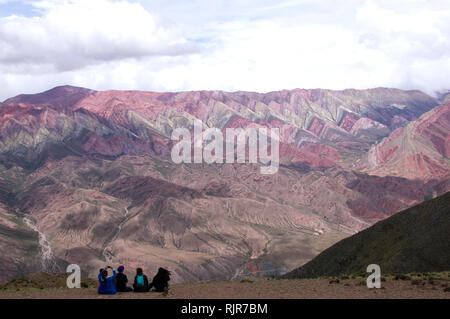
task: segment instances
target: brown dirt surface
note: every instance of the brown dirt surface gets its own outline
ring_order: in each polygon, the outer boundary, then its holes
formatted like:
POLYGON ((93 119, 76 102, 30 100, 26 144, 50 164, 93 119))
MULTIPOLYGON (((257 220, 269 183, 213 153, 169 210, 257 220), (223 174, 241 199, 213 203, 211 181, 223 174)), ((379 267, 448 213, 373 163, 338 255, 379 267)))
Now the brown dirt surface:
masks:
POLYGON ((11 286, 7 289, 0 289, 0 299, 21 299, 25 298, 40 299, 130 299, 138 298, 147 299, 169 298, 174 299, 316 299, 321 298, 344 299, 395 299, 399 298, 406 299, 450 299, 449 281, 444 279, 432 280, 425 280, 409 278, 405 280, 397 280, 393 278, 382 281, 380 289, 368 289, 364 279, 340 279, 337 283, 330 279, 298 280, 247 280, 227 282, 210 282, 183 284, 175 284, 171 286, 168 294, 152 292, 148 293, 119 293, 113 296, 104 296, 98 295, 95 288, 74 289, 60 288, 43 289, 31 288, 15 288, 11 286))

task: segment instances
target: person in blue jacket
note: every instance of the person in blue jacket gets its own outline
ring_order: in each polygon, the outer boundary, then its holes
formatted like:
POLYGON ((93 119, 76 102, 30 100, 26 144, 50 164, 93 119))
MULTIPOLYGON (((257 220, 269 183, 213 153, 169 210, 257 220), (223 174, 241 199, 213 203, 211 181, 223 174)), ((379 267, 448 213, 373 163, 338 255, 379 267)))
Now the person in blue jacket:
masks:
POLYGON ((116 271, 116 270, 109 266, 108 265, 105 269, 101 269, 99 274, 98 277, 99 281, 98 294, 109 295, 114 295, 117 293, 115 285, 116 271), (108 276, 108 269, 112 269, 113 273, 113 275, 109 277, 108 276))

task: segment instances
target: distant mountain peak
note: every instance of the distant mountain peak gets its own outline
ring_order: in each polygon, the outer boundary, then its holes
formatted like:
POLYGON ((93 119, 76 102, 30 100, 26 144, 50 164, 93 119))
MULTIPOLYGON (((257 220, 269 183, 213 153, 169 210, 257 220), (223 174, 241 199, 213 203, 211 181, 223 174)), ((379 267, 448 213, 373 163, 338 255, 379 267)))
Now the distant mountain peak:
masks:
POLYGON ((57 107, 67 108, 75 105, 78 101, 87 96, 95 92, 94 90, 78 87, 67 85, 59 86, 43 92, 34 94, 22 94, 8 99, 4 101, 5 104, 22 103, 26 103, 38 105, 53 105, 57 107))
POLYGON ((442 102, 442 104, 450 101, 450 90, 444 90, 436 92, 437 99, 438 99, 441 104, 442 102))

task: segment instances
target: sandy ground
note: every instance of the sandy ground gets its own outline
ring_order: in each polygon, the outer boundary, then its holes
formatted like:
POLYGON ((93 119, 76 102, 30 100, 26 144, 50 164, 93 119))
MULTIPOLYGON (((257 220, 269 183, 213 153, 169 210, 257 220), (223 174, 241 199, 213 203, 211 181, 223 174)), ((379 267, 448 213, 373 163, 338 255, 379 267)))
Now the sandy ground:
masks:
POLYGON ((123 299, 132 298, 147 298, 151 299, 158 298, 183 299, 257 299, 261 298, 272 299, 288 299, 347 298, 367 299, 380 298, 404 298, 408 299, 417 298, 450 299, 450 292, 444 292, 446 281, 436 281, 432 284, 427 282, 423 285, 414 284, 410 281, 390 280, 382 282, 382 289, 368 289, 363 281, 354 279, 342 280, 338 283, 330 283, 330 280, 318 280, 263 280, 251 282, 218 282, 183 284, 175 284, 171 286, 168 295, 154 292, 146 293, 120 293, 114 296, 99 296, 94 288, 76 289, 25 289, 17 291, 0 291, 0 298, 18 299, 27 298, 39 299, 43 298, 52 299, 70 299, 87 298, 91 299, 104 298, 112 299, 117 298, 123 299))

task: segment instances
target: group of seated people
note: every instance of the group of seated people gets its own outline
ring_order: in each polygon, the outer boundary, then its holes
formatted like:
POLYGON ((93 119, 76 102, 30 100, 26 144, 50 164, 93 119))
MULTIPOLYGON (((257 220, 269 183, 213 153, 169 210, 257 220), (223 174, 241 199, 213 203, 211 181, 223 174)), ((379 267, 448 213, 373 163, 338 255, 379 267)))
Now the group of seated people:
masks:
POLYGON ((113 295, 119 292, 149 292, 153 287, 153 291, 160 292, 168 291, 168 281, 170 281, 170 272, 163 268, 159 268, 158 273, 153 278, 152 282, 150 284, 147 277, 143 272, 142 268, 137 268, 132 289, 129 285, 127 287, 128 279, 124 272, 124 266, 119 266, 117 270, 118 272, 110 266, 100 269, 98 277, 99 281, 98 294, 109 295, 113 295), (108 269, 111 269, 113 274, 108 277, 108 269))

